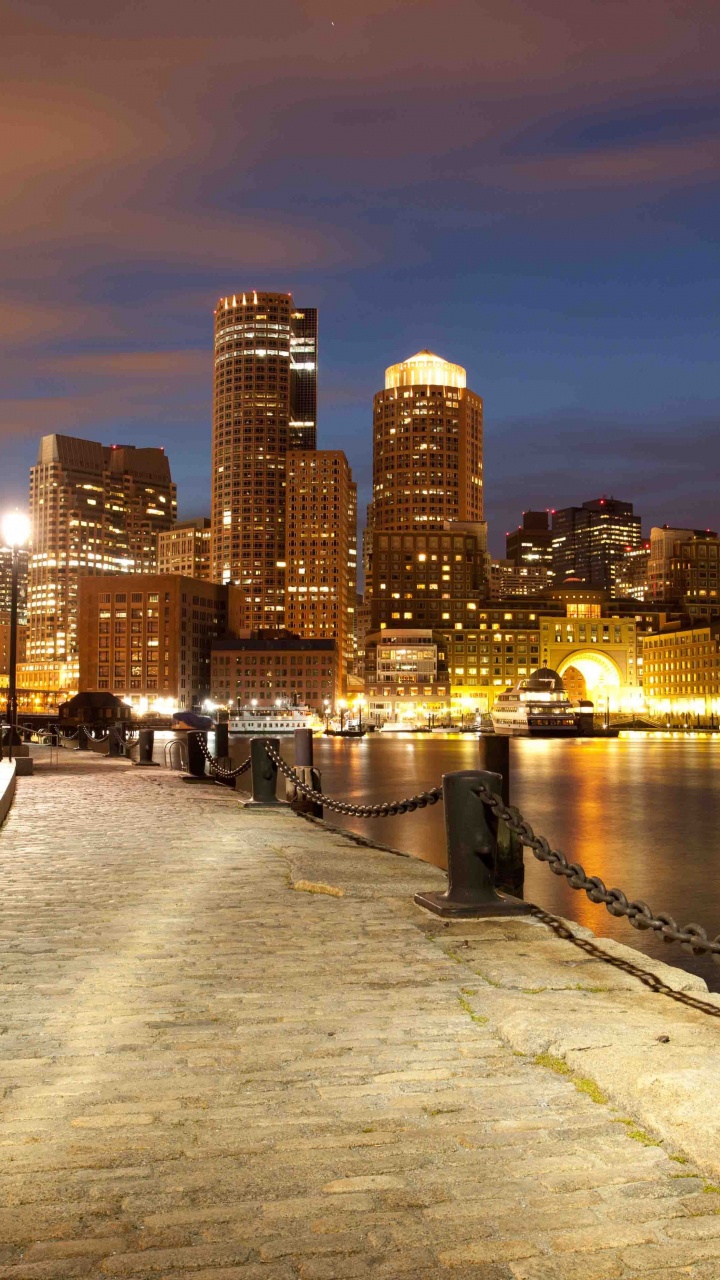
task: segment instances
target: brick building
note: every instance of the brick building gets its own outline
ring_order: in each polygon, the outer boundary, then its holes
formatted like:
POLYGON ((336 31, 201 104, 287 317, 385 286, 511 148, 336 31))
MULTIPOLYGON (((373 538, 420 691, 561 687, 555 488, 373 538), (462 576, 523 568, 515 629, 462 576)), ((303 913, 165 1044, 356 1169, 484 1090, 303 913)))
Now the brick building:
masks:
POLYGON ((284 630, 278 631, 262 629, 236 636, 225 635, 214 642, 212 649, 211 683, 213 700, 228 705, 232 702, 242 707, 256 702, 259 707, 273 707, 278 700, 286 704, 305 705, 321 713, 325 702, 334 703, 341 689, 341 662, 335 640, 303 638, 284 630))

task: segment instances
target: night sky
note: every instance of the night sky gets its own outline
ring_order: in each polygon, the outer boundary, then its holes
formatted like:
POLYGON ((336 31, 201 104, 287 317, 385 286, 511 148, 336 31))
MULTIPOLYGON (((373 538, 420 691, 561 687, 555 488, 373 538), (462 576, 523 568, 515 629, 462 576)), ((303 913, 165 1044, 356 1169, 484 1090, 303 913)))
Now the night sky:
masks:
POLYGON ((384 368, 426 346, 467 368, 469 385, 484 397, 486 418, 486 511, 496 554, 525 507, 561 506, 605 494, 634 501, 645 522, 720 526, 720 364, 718 357, 720 185, 720 5, 707 0, 401 0, 297 0, 122 3, 23 2, 4 11, 0 231, 0 383, 2 387, 0 504, 27 503, 27 474, 40 434, 58 431, 105 441, 164 445, 169 455, 184 517, 209 512, 212 312, 218 296, 248 288, 291 291, 298 303, 320 308, 320 446, 346 448, 365 503, 369 497, 372 395, 383 386, 384 368))

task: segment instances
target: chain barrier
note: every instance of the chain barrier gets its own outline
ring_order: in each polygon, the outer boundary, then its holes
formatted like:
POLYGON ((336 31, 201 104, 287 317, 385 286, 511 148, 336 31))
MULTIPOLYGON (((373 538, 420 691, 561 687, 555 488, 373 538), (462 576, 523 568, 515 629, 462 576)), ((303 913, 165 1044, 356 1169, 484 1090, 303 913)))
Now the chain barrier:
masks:
POLYGON ((652 930, 658 933, 666 943, 680 942, 684 950, 695 955, 710 954, 713 961, 720 966, 720 935, 711 940, 702 926, 692 923, 683 928, 667 913, 654 914, 648 904, 641 900, 629 901, 624 893, 616 888, 607 888, 600 877, 587 875, 582 865, 576 862, 570 863, 562 852, 552 849, 546 838, 536 836, 532 827, 515 806, 506 806, 496 794, 479 782, 476 791, 483 802, 535 856, 539 861, 547 863, 554 874, 565 878, 571 887, 585 892, 590 901, 605 905, 609 913, 616 917, 626 917, 631 925, 638 930, 652 930))
POLYGON ((298 775, 267 742, 264 747, 269 757, 287 779, 291 781, 301 795, 317 804, 348 816, 371 818, 394 816, 432 805, 443 799, 442 787, 436 787, 418 795, 397 801, 368 806, 356 805, 336 800, 306 785, 298 775))
POLYGON ((203 732, 198 730, 189 731, 194 735, 200 746, 201 750, 213 773, 219 777, 227 780, 236 778, 249 770, 251 766, 251 757, 249 756, 235 770, 229 770, 220 765, 216 759, 210 754, 203 732))

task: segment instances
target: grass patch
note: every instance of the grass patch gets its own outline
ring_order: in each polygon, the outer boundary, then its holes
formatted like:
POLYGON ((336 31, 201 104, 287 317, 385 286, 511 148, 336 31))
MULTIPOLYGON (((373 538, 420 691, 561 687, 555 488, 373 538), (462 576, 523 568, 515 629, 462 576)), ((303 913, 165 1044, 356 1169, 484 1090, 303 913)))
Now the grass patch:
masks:
POLYGON ((536 987, 524 988, 520 988, 520 992, 527 994, 538 994, 547 991, 547 987, 536 987))
POLYGON ((720 1186, 714 1184, 706 1183, 703 1187, 703 1193, 710 1194, 716 1194, 720 1195, 720 1186))
POLYGON ((460 995, 458 998, 459 1003, 464 1012, 470 1017, 472 1021, 478 1025, 486 1025, 489 1019, 485 1016, 477 1014, 473 1011, 472 1007, 464 995, 460 995))
POLYGON ((585 1094, 594 1102, 599 1105, 607 1104, 608 1098, 594 1081, 588 1078, 582 1077, 574 1077, 573 1082, 577 1091, 585 1094))
MULTIPOLYGON (((689 1163, 688 1159, 680 1155, 673 1155, 675 1154, 669 1156, 669 1159, 677 1163, 685 1165, 689 1163)), ((677 1177, 682 1175, 672 1175, 677 1177)), ((692 1176, 694 1175, 683 1175, 685 1176, 692 1176)))
POLYGON ((534 1064, 548 1069, 559 1075, 570 1078, 576 1090, 588 1096, 591 1100, 599 1105, 607 1104, 608 1099, 596 1083, 589 1078, 576 1076, 565 1061, 547 1053, 536 1055, 533 1060, 534 1064))
POLYGON ((534 1065, 546 1068, 560 1075, 567 1076, 571 1076, 572 1072, 567 1063, 563 1060, 547 1053, 536 1055, 533 1060, 534 1065))

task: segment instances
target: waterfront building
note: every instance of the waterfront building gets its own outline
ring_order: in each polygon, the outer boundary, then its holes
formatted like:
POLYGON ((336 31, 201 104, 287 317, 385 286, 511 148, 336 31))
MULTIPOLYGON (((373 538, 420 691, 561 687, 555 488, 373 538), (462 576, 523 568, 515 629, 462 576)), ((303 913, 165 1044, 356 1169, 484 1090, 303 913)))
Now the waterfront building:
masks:
MULTIPOLYGON (((11 633, 11 612, 2 608, 0 612, 0 675, 7 675, 9 671, 11 633)), ((16 659, 19 664, 26 661, 27 625, 19 623, 17 629, 17 654, 16 659)), ((0 706, 3 701, 0 697, 0 706)))
POLYGON ((720 621, 712 620, 692 624, 673 623, 658 634, 646 637, 644 644, 644 689, 646 704, 651 712, 662 714, 691 714, 706 717, 720 713, 720 621))
POLYGON ((370 611, 371 630, 409 626, 441 629, 447 626, 461 628, 471 624, 486 595, 484 568, 484 541, 481 532, 454 532, 455 526, 441 527, 437 530, 421 532, 373 532, 366 592, 370 611))
POLYGON ((648 597, 653 600, 682 603, 689 609, 694 606, 693 613, 718 614, 720 575, 720 540, 717 532, 707 529, 686 529, 664 526, 651 528, 648 570, 648 597))
MULTIPOLYGON (((30 550, 26 547, 17 547, 15 551, 18 573, 18 623, 23 626, 27 624, 27 606, 30 550)), ((0 546, 0 613, 10 612, 12 596, 12 565, 13 553, 12 548, 0 546)))
POLYGON ((317 313, 297 309, 290 294, 247 292, 221 298, 215 310, 215 339, 212 462, 212 580, 237 585, 242 593, 243 626, 247 628, 282 627, 284 618, 285 596, 286 508, 285 499, 286 461, 290 447, 315 443, 314 426, 317 371, 317 313))
POLYGON ((370 633, 365 637, 365 704, 368 721, 372 724, 403 722, 409 725, 428 723, 434 717, 441 719, 449 713, 451 705, 450 673, 447 662, 447 643, 443 635, 428 628, 409 627, 396 630, 383 630, 370 633))
POLYGON ((481 397, 466 387, 466 371, 426 350, 386 370, 385 388, 374 396, 373 433, 373 496, 370 526, 373 532, 424 532, 441 529, 447 521, 483 522, 483 406, 481 397))
POLYGON ((209 517, 201 517, 196 519, 179 522, 170 529, 158 535, 157 572, 161 574, 174 573, 201 580, 211 580, 211 523, 209 517))
POLYGON ((351 672, 353 663, 357 568, 357 491, 346 456, 339 450, 303 451, 288 452, 286 485, 287 533, 285 565, 286 581, 286 621, 288 630, 299 636, 318 639, 333 638, 336 642, 343 680, 351 672))
POLYGON ((234 636, 225 634, 212 644, 212 699, 225 705, 271 707, 280 702, 284 705, 305 705, 321 714, 339 698, 342 686, 342 660, 336 641, 330 638, 314 639, 299 636, 284 630, 261 629, 234 636))
POLYGON ((550 513, 546 511, 530 511, 524 511, 522 524, 506 536, 506 559, 518 567, 524 566, 548 570, 548 578, 553 576, 553 534, 550 525, 550 513))
POLYGON ((630 551, 641 544, 641 517, 634 514, 633 504, 610 498, 602 497, 579 505, 558 510, 552 512, 553 566, 558 585, 569 579, 574 579, 588 586, 614 591, 616 564, 630 551))
POLYGON ((107 690, 129 701, 138 711, 156 705, 166 710, 171 704, 180 708, 198 707, 210 694, 210 654, 213 641, 228 630, 228 587, 176 574, 134 574, 125 576, 97 575, 80 579, 78 629, 81 691, 107 690))
POLYGON ((552 588, 554 577, 553 569, 546 564, 538 563, 520 563, 509 559, 492 560, 490 564, 489 593, 491 599, 501 599, 517 596, 539 597, 544 595, 552 588))
POLYGON ((158 533, 173 526, 176 513, 176 495, 167 458, 162 449, 110 446, 58 434, 41 438, 37 463, 31 470, 30 499, 32 534, 28 600, 28 634, 27 657, 34 670, 34 688, 77 689, 78 663, 77 626, 78 583, 82 575, 152 573, 156 567, 158 533))
POLYGON ((649 540, 644 540, 637 548, 627 548, 625 555, 616 562, 614 593, 617 598, 631 598, 643 602, 650 599, 648 575, 651 544, 649 540))

